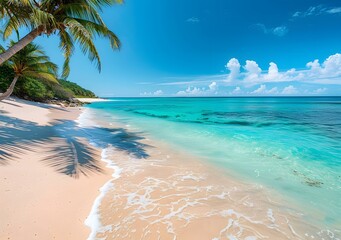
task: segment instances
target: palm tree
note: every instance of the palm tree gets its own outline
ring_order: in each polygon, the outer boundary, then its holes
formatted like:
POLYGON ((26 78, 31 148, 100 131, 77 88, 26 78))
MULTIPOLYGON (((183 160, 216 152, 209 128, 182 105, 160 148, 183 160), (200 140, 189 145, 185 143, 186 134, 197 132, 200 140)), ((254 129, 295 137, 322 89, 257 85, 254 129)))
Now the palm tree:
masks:
POLYGON ((31 42, 40 35, 47 35, 56 34, 60 37, 60 42, 59 46, 64 53, 65 59, 62 77, 67 77, 70 71, 69 66, 69 62, 74 50, 74 42, 79 44, 83 53, 88 55, 89 59, 96 62, 99 72, 101 69, 101 61, 93 40, 97 36, 109 39, 113 49, 117 49, 121 46, 118 38, 105 24, 100 15, 103 7, 123 2, 123 0, 0 0, 0 17, 6 20, 3 32, 4 39, 7 39, 12 33, 24 27, 30 30, 28 34, 0 55, 0 65, 31 42))
MULTIPOLYGON (((32 78, 40 80, 49 82, 58 83, 58 80, 56 79, 57 69, 58 71, 57 65, 51 62, 49 58, 41 48, 40 46, 32 43, 30 43, 11 58, 5 63, 7 65, 13 70, 14 74, 14 78, 12 82, 6 92, 0 95, 0 101, 5 99, 9 97, 13 92, 16 83, 20 78, 23 79, 32 78)), ((10 47, 14 46, 16 43, 11 40, 10 47)))

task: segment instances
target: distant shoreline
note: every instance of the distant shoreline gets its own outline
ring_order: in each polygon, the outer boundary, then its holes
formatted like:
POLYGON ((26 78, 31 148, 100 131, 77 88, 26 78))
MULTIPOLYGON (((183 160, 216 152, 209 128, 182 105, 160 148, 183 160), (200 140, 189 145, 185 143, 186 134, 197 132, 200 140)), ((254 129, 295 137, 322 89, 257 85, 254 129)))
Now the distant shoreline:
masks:
POLYGON ((102 102, 106 102, 110 101, 109 99, 97 98, 74 98, 83 103, 87 103, 102 102))
MULTIPOLYGON (((145 99, 151 98, 149 99, 158 98, 172 98, 176 99, 183 98, 185 99, 190 98, 203 98, 201 99, 219 98, 261 98, 259 99, 266 98, 287 98, 291 99, 296 98, 341 98, 341 94, 340 96, 146 96, 148 97, 142 96, 116 96, 103 98, 99 98, 102 99, 104 101, 110 101, 111 98, 118 99, 133 98, 140 99, 147 98, 145 99)), ((75 98, 79 100, 81 99, 75 98)))

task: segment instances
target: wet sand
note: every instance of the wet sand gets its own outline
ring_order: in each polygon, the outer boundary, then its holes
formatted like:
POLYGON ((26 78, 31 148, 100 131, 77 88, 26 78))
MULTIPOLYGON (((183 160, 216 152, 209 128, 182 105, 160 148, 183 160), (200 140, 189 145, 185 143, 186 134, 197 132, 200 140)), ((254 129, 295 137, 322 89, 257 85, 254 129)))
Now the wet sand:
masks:
POLYGON ((1 196, 0 239, 88 239, 179 239, 222 239, 337 239, 334 234, 313 226, 295 204, 280 196, 275 192, 260 185, 244 181, 233 176, 233 174, 171 147, 162 141, 153 139, 146 133, 137 132, 122 123, 114 122, 98 121, 98 116, 87 109, 66 109, 54 106, 36 104, 17 100, 0 103, 0 190, 1 196))
MULTIPOLYGON (((106 184, 106 189, 102 189, 105 195, 101 200, 99 221, 101 226, 93 226, 94 238, 103 239, 234 239, 322 239, 334 239, 328 236, 328 232, 310 224, 298 206, 272 191, 258 184, 253 184, 234 178, 232 174, 185 153, 171 148, 161 141, 156 141, 147 134, 139 133, 138 141, 134 142, 135 150, 118 149, 115 144, 104 151, 103 158, 115 166, 116 178, 106 184)), ((110 123, 96 120, 96 124, 109 128, 122 129, 129 127, 114 121, 110 123)), ((92 125, 91 121, 92 113, 88 111, 84 113, 88 119, 82 119, 88 124, 92 125)), ((129 138, 134 141, 133 129, 129 138)), ((115 134, 120 135, 122 130, 116 130, 115 134)))

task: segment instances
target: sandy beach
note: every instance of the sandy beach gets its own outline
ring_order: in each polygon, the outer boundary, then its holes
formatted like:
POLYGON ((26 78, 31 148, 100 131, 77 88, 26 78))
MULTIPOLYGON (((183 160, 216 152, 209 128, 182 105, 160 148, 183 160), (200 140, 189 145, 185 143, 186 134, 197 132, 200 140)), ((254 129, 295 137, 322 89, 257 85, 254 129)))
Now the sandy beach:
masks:
POLYGON ((77 100, 84 103, 88 103, 101 102, 105 102, 110 101, 110 100, 102 98, 76 98, 77 100))
POLYGON ((1 209, 0 224, 0 239, 86 239, 91 230, 83 224, 88 214, 101 186, 110 178, 110 174, 100 160, 100 152, 81 139, 73 140, 87 145, 87 151, 91 152, 92 162, 90 166, 79 158, 79 163, 69 164, 74 161, 72 152, 68 152, 69 139, 61 134, 54 133, 60 123, 72 123, 82 111, 78 108, 69 109, 17 100, 7 100, 0 103, 0 150, 1 154, 0 159, 0 191, 1 195, 0 200, 1 209))
POLYGON ((210 1, 173 1, 75 0, 61 1, 39 0, 0 0, 0 212, 0 240, 262 240, 341 240, 341 53, 340 44, 341 1, 210 1))
MULTIPOLYGON (((147 133, 140 132, 109 114, 87 108, 62 108, 57 106, 34 103, 16 99, 0 102, 0 203, 2 207, 0 219, 0 239, 194 239, 245 239, 249 240, 264 239, 311 239, 321 237, 329 238, 330 232, 305 221, 306 216, 301 210, 299 206, 285 198, 277 192, 262 185, 243 180, 225 169, 221 169, 175 147, 160 139, 155 139, 147 133)), ((315 210, 313 217, 318 219, 325 217, 315 210)))

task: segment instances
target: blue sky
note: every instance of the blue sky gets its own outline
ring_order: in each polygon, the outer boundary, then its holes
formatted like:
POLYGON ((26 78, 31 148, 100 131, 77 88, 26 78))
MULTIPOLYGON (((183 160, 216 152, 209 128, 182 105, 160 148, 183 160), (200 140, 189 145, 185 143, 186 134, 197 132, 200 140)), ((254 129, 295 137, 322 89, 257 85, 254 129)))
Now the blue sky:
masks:
MULTIPOLYGON (((78 51, 72 58, 70 80, 92 90, 99 96, 226 96, 301 95, 341 95, 341 31, 341 0, 278 0, 274 1, 266 0, 180 0, 146 1, 126 0, 125 4, 105 9, 103 16, 106 23, 121 39, 123 48, 119 51, 110 51, 109 43, 104 40, 96 40, 103 63, 102 72, 98 73, 94 65, 78 51)), ((58 40, 54 37, 40 37, 36 42, 43 45, 53 61, 61 64, 64 59, 58 48, 58 40)))

